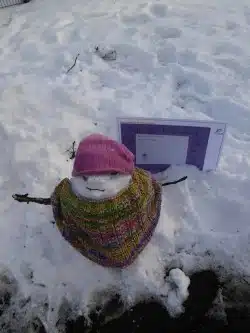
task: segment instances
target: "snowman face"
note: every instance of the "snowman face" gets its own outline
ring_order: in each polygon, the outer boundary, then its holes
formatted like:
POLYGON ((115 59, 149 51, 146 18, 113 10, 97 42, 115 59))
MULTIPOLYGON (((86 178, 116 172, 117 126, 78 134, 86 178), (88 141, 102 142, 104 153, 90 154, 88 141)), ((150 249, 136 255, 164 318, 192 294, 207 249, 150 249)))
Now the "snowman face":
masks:
POLYGON ((124 175, 117 173, 111 173, 113 174, 101 175, 90 175, 74 177, 70 180, 73 192, 80 197, 84 197, 90 199, 98 200, 107 199, 115 196, 129 185, 131 179, 131 175, 124 175))

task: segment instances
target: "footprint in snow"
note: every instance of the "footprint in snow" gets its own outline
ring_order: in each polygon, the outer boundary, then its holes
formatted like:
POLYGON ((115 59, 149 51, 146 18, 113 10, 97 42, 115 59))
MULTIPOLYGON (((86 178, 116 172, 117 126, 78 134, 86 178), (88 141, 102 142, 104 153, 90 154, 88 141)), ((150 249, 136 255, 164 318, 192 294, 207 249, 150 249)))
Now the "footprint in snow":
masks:
POLYGON ((124 24, 129 25, 140 25, 148 23, 151 20, 149 16, 145 13, 139 13, 141 14, 133 15, 123 15, 121 18, 121 20, 124 24))
POLYGON ((178 38, 180 37, 182 33, 180 29, 173 27, 168 27, 168 28, 163 26, 159 26, 155 28, 155 31, 156 35, 157 35, 163 39, 173 39, 178 38))
POLYGON ((150 11, 152 16, 153 16, 157 18, 163 18, 167 16, 167 6, 164 4, 151 4, 149 8, 150 11))
POLYGON ((177 56, 176 47, 172 44, 168 43, 168 44, 161 48, 157 50, 157 57, 159 64, 163 66, 167 66, 170 63, 175 63, 177 58, 177 56))
POLYGON ((230 42, 221 42, 223 43, 218 43, 215 47, 213 53, 215 55, 227 54, 231 55, 236 56, 242 55, 242 48, 230 42))

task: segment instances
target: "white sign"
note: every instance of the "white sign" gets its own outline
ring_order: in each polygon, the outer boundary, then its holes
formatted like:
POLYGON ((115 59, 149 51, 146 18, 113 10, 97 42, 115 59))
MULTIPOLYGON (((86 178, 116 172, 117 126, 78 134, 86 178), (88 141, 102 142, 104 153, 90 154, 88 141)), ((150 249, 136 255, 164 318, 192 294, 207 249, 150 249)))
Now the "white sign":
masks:
POLYGON ((136 156, 136 165, 146 169, 154 173, 170 165, 182 165, 187 164, 196 166, 201 170, 214 170, 218 165, 226 131, 226 124, 212 121, 182 120, 159 119, 145 118, 118 118, 119 141, 123 143, 136 156))

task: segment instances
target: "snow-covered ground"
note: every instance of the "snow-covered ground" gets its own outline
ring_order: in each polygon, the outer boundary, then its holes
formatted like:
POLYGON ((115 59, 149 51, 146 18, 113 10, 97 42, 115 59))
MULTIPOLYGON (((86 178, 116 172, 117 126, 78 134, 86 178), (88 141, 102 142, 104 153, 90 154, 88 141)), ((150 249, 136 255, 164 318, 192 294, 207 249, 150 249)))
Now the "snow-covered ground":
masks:
POLYGON ((22 293, 38 303, 48 295, 50 309, 48 318, 52 323, 61 298, 65 296, 83 309, 87 309, 94 297, 92 293, 108 288, 120 291, 127 301, 132 301, 137 293, 153 293, 161 286, 164 267, 181 267, 188 273, 198 269, 212 267, 219 270, 223 277, 230 274, 239 280, 250 275, 250 94, 250 7, 249 0, 166 0, 154 1, 136 0, 132 1, 112 0, 34 0, 26 5, 0 9, 0 262, 11 270, 19 282, 22 293), (218 120, 228 123, 228 130, 219 168, 213 173, 203 173, 191 167, 169 169, 169 179, 188 174, 188 181, 164 189, 165 202, 162 212, 166 223, 135 264, 123 271, 105 269, 86 260, 63 241, 53 222, 51 207, 21 204, 13 200, 12 193, 28 193, 34 196, 48 197, 60 179, 70 176, 72 164, 66 151, 75 139, 77 143, 89 132, 97 132, 117 137, 116 116, 134 116, 210 120, 218 120), (117 50, 117 60, 105 61, 94 52, 96 46, 117 50), (177 230, 170 238, 169 229, 174 224, 177 230), (77 55, 80 54, 73 69, 67 74, 77 55))

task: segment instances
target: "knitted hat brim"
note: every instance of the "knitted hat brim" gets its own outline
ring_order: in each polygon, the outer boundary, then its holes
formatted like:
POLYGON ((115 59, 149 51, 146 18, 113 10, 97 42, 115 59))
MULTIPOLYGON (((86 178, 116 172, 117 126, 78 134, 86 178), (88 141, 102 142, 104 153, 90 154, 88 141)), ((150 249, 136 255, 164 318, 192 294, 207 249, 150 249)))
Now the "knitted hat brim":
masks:
POLYGON ((75 177, 79 177, 87 175, 89 176, 94 175, 109 175, 113 173, 117 173, 121 175, 130 175, 133 173, 134 169, 134 168, 129 171, 130 170, 123 171, 119 168, 120 169, 114 169, 116 168, 110 169, 111 168, 106 169, 102 168, 104 169, 94 170, 90 170, 92 169, 82 171, 78 171, 74 170, 72 172, 72 176, 75 177))

